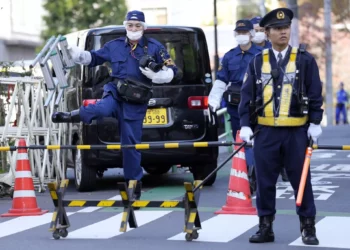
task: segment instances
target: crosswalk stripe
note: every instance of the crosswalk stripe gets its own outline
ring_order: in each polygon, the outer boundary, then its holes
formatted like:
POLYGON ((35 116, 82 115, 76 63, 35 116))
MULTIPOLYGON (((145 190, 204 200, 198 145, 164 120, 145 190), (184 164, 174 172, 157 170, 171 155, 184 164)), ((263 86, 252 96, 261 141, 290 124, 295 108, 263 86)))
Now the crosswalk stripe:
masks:
MULTIPOLYGON (((48 226, 51 221, 52 217, 52 213, 48 213, 38 216, 26 216, 20 217, 13 219, 0 223, 0 238, 14 234, 30 229, 47 224, 48 224, 48 226)), ((69 216, 75 213, 71 212, 66 214, 68 215, 69 216)))
MULTIPOLYGON (((209 242, 218 242, 225 243, 230 241, 240 236, 245 232, 258 224, 258 217, 255 215, 218 215, 207 220, 202 223, 202 229, 198 231, 200 235, 196 241, 209 242)), ((185 233, 180 233, 168 239, 169 240, 185 240, 185 233)))
MULTIPOLYGON (((117 215, 109 218, 90 225, 76 230, 69 233, 67 239, 108 239, 122 234, 122 232, 119 232, 119 226, 121 222, 122 212, 117 215)), ((136 219, 139 227, 148 223, 156 220, 172 212, 173 211, 135 211, 136 219)), ((128 227, 127 231, 134 229, 128 227)))
MULTIPOLYGON (((321 247, 338 248, 349 249, 350 247, 349 233, 350 229, 350 217, 336 217, 331 216, 321 219, 316 225, 316 234, 319 240, 319 245, 312 247, 321 247)), ((305 246, 302 241, 300 236, 298 239, 288 245, 297 246, 305 246)))

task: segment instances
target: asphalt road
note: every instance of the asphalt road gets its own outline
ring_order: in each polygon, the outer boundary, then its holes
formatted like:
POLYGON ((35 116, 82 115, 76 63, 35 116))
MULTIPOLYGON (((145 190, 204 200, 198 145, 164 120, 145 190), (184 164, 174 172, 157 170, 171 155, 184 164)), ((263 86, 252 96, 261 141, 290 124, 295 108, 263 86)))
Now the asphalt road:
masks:
MULTIPOLYGON (((257 231, 258 217, 254 215, 220 215, 214 214, 226 203, 226 199, 231 161, 219 173, 216 183, 211 187, 202 188, 199 204, 199 213, 202 224, 198 239, 191 242, 187 242, 182 232, 184 225, 184 213, 182 209, 158 209, 146 208, 135 212, 139 228, 130 229, 125 233, 120 233, 121 209, 88 207, 84 208, 66 208, 71 225, 68 230, 69 234, 67 238, 58 240, 52 239, 52 233, 48 231, 54 207, 48 192, 36 194, 39 207, 49 212, 41 216, 11 217, 0 217, 0 241, 1 249, 42 249, 61 250, 62 248, 92 250, 99 248, 108 249, 148 249, 152 250, 163 249, 188 249, 192 250, 219 249, 267 249, 271 250, 290 249, 306 249, 300 240, 299 222, 295 212, 295 203, 293 193, 289 183, 279 180, 277 187, 277 212, 274 228, 276 239, 274 243, 262 244, 250 244, 248 240, 249 236, 257 231)), ((348 193, 350 189, 350 151, 314 150, 311 163, 313 186, 317 209, 317 234, 320 241, 319 247, 326 249, 350 249, 350 201, 348 193)), ((192 181, 192 175, 181 168, 175 173, 169 173, 159 178, 152 176, 146 175, 143 181, 144 185, 143 199, 158 200, 179 199, 184 193, 183 181, 192 181)), ((69 199, 90 199, 94 200, 115 199, 120 199, 116 185, 117 181, 122 181, 119 170, 109 170, 104 178, 98 181, 98 190, 92 193, 77 193, 74 188, 74 181, 69 171, 70 184, 65 197, 69 199)), ((324 133, 318 144, 345 145, 350 145, 350 126, 345 126, 323 128, 324 133)), ((12 205, 12 199, 2 198, 0 202, 0 214, 6 213, 12 205)), ((226 148, 221 148, 220 160, 228 156, 226 148)), ((255 201, 253 196, 253 206, 255 206, 255 201)))

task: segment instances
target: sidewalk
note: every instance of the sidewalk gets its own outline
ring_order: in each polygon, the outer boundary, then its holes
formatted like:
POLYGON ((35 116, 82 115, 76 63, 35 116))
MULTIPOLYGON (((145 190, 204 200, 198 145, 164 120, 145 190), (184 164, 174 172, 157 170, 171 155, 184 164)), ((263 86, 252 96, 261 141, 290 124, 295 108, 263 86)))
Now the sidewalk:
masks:
POLYGON ((340 125, 336 126, 334 125, 332 126, 322 127, 323 132, 321 136, 318 141, 318 144, 343 145, 350 145, 350 126, 348 125, 340 125))

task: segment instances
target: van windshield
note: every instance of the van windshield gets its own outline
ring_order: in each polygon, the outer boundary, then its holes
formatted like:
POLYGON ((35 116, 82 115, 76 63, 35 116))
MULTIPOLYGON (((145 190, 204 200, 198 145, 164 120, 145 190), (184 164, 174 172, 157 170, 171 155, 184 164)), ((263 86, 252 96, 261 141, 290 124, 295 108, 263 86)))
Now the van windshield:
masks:
MULTIPOLYGON (((175 78, 175 83, 188 85, 197 84, 205 84, 205 74, 210 72, 209 62, 206 41, 201 41, 198 38, 197 33, 190 31, 178 31, 174 32, 166 31, 158 31, 152 32, 148 31, 145 35, 146 37, 153 38, 157 40, 164 45, 178 68, 178 72, 175 78)), ((107 42, 125 35, 124 33, 118 33, 114 32, 113 34, 94 35, 94 50, 98 50, 107 42)), ((97 69, 92 71, 98 72, 97 69)))

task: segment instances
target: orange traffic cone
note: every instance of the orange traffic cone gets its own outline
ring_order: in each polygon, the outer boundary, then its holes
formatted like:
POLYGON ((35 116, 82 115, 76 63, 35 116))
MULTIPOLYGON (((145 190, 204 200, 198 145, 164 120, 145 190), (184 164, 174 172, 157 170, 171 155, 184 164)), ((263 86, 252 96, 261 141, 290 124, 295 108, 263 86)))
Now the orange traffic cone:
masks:
MULTIPOLYGON (((252 203, 250 190, 245 157, 245 151, 243 146, 239 151, 233 158, 228 190, 226 202, 226 206, 225 204, 220 211, 215 212, 215 214, 238 214, 253 215, 257 214, 256 208, 252 206, 252 203)), ((236 141, 238 143, 242 143, 239 133, 241 132, 237 130, 236 141)), ((239 146, 234 145, 234 150, 237 150, 239 146)))
MULTIPOLYGON (((15 181, 13 198, 12 207, 7 213, 0 215, 3 217, 24 216, 41 215, 49 211, 46 210, 42 210, 38 207, 35 194, 33 181, 31 172, 30 165, 26 148, 19 148, 17 153, 16 176, 15 181)), ((24 139, 20 139, 18 147, 26 147, 26 143, 24 139)))

